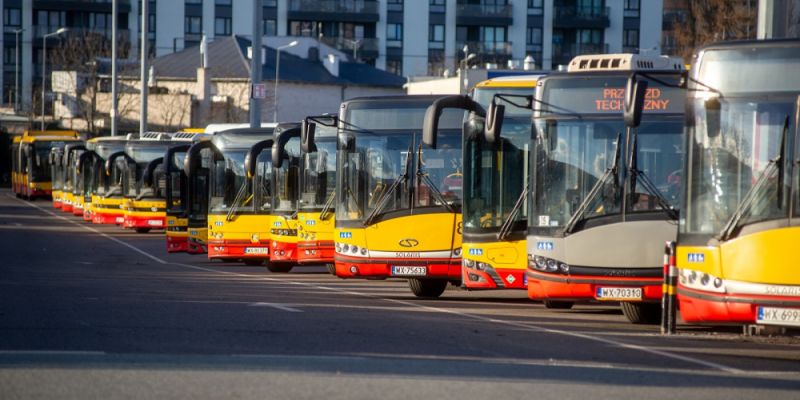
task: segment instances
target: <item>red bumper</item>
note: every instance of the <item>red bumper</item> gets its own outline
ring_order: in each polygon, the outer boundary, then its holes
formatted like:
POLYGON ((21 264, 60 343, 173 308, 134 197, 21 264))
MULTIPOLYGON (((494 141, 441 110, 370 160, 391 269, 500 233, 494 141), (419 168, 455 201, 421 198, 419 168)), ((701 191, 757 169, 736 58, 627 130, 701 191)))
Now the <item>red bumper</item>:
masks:
POLYGON ((353 258, 337 255, 335 258, 336 275, 341 278, 363 278, 382 279, 392 277, 398 277, 403 278, 403 276, 394 276, 392 273, 392 266, 426 266, 426 274, 423 278, 428 278, 445 279, 457 281, 461 281, 461 260, 439 259, 435 260, 427 259, 416 259, 411 262, 407 259, 390 260, 382 259, 378 260, 363 258, 353 258))
POLYGON ((188 238, 184 236, 174 236, 166 235, 167 251, 168 253, 183 252, 187 252, 189 248, 188 238))
POLYGON ((154 217, 139 217, 135 216, 125 215, 123 221, 123 228, 143 228, 160 229, 164 229, 166 225, 166 216, 154 217))
POLYGON ((601 287, 642 287, 643 302, 661 302, 663 278, 641 277, 586 276, 566 275, 545 273, 530 269, 526 271, 528 296, 530 299, 539 300, 549 299, 560 300, 587 301, 596 299, 597 289, 601 287))
POLYGON ((335 251, 333 241, 301 241, 297 243, 297 259, 298 263, 333 263, 335 251))
POLYGON ((83 215, 83 219, 88 222, 94 221, 93 220, 93 215, 92 211, 84 209, 83 215))
POLYGON ((190 254, 207 254, 208 252, 207 246, 203 243, 192 239, 187 240, 188 243, 186 252, 190 254))
POLYGON ((108 224, 106 225, 122 224, 124 221, 124 216, 120 214, 102 213, 103 212, 94 211, 92 218, 92 222, 95 224, 108 224))
POLYGON ((53 207, 57 209, 61 209, 62 207, 62 202, 59 200, 54 200, 53 203, 53 207))
POLYGON ((678 298, 680 314, 683 321, 691 323, 731 323, 750 324, 755 323, 759 306, 772 306, 786 308, 800 308, 800 298, 780 296, 739 296, 695 290, 678 285, 678 298))
POLYGON ((81 216, 81 218, 84 214, 84 208, 82 207, 77 207, 73 206, 72 213, 75 216, 81 216))
POLYGON ((476 269, 463 266, 463 285, 470 289, 526 289, 527 283, 524 270, 516 269, 512 269, 496 268, 490 271, 476 269))
POLYGON ((26 191, 26 195, 31 198, 36 197, 51 197, 53 193, 49 190, 37 189, 27 189, 26 191))
POLYGON ((269 242, 265 242, 253 243, 249 241, 236 241, 209 239, 207 246, 208 259, 234 260, 243 259, 270 259, 270 252, 269 242))
POLYGON ((272 240, 272 247, 270 257, 270 262, 285 262, 298 263, 298 243, 291 243, 283 242, 272 240))
POLYGON ((61 209, 63 211, 68 213, 72 213, 73 209, 73 204, 63 203, 61 209))

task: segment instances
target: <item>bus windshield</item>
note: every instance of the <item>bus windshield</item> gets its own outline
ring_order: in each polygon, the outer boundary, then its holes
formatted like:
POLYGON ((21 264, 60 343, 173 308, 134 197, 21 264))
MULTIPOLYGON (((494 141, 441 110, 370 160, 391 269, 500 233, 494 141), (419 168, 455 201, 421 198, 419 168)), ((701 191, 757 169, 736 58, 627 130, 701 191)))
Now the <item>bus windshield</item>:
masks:
POLYGON ((299 208, 303 210, 321 210, 331 199, 335 192, 336 172, 336 140, 334 136, 330 138, 319 138, 315 141, 316 152, 304 153, 302 157, 302 173, 301 194, 299 199, 299 208))
MULTIPOLYGON (((505 94, 519 96, 532 96, 534 93, 534 87, 517 87, 513 88, 499 87, 477 87, 474 92, 473 96, 475 101, 485 108, 488 108, 495 94, 505 94)), ((524 117, 530 120, 531 113, 530 109, 516 106, 501 98, 497 98, 494 103, 505 106, 505 116, 524 117)), ((511 98, 517 105, 526 103, 520 98, 511 98)))
POLYGON ((268 148, 258 154, 256 161, 256 167, 255 174, 253 179, 254 205, 256 213, 263 214, 268 214, 272 209, 272 203, 273 199, 271 181, 273 172, 272 165, 271 151, 268 148))
POLYGON ((226 213, 232 211, 253 211, 253 206, 251 193, 244 169, 244 160, 248 149, 232 149, 224 152, 224 158, 216 160, 212 163, 211 182, 211 192, 209 202, 209 213, 226 213))
POLYGON ((182 167, 187 153, 186 151, 177 151, 172 154, 172 159, 168 161, 171 163, 169 168, 170 170, 169 176, 164 176, 169 182, 169 189, 166 193, 166 199, 167 211, 170 213, 180 213, 185 211, 186 203, 186 177, 182 167))
MULTIPOLYGON (((465 233, 485 229, 495 229, 500 227, 508 217, 522 193, 527 182, 527 161, 531 126, 530 109, 525 117, 505 117, 499 144, 488 144, 481 135, 475 140, 465 141, 464 158, 465 175, 464 180, 464 202, 463 209, 465 233)), ((516 214, 514 221, 525 221, 527 217, 525 207, 516 214)))
POLYGON ((188 224, 192 227, 204 227, 207 220, 210 177, 210 172, 213 161, 213 152, 209 149, 203 149, 196 155, 200 161, 196 168, 191 171, 188 177, 188 200, 189 204, 188 211, 188 224))
POLYGON ((64 142, 48 141, 37 141, 32 144, 33 150, 31 154, 33 158, 32 163, 32 167, 31 182, 43 182, 51 180, 51 169, 49 163, 49 156, 53 147, 64 147, 64 142))
POLYGON ((294 213, 297 208, 297 190, 299 182, 300 152, 300 137, 293 137, 286 142, 283 151, 285 151, 286 157, 280 167, 275 169, 273 177, 275 182, 273 201, 273 211, 281 214, 294 213))

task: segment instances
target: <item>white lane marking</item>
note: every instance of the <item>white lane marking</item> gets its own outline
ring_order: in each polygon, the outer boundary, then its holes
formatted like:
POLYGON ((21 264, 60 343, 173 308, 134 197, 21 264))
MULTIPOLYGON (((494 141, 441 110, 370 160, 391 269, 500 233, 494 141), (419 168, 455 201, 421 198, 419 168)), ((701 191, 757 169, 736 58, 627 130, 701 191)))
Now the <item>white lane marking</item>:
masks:
POLYGON ((11 355, 79 355, 91 355, 95 356, 100 355, 105 355, 108 353, 101 351, 82 351, 60 350, 0 350, 0 356, 11 355))
POLYGON ((85 222, 81 220, 82 223, 69 219, 61 215, 56 214, 35 204, 27 202, 12 196, 8 195, 6 196, 35 208, 45 213, 74 225, 81 227, 126 247, 161 264, 167 264, 167 262, 140 249, 134 246, 85 224, 85 222))
POLYGON ((573 332, 543 327, 466 313, 458 311, 423 305, 403 300, 382 298, 378 296, 309 283, 289 281, 273 278, 250 275, 195 266, 189 264, 169 262, 148 253, 136 247, 97 230, 57 215, 34 204, 28 203, 14 197, 8 196, 56 217, 85 228, 148 257, 161 264, 170 264, 220 274, 243 277, 274 282, 281 282, 299 286, 305 286, 328 291, 381 300, 427 310, 432 312, 449 314, 472 319, 553 334, 575 337, 623 348, 656 355, 686 362, 734 374, 740 374, 751 373, 721 364, 669 352, 663 351, 583 333, 573 332))
POLYGON ((289 312, 296 312, 298 313, 303 312, 302 310, 290 307, 282 304, 275 303, 259 302, 255 302, 257 303, 253 303, 249 304, 249 306, 256 307, 270 307, 289 312))

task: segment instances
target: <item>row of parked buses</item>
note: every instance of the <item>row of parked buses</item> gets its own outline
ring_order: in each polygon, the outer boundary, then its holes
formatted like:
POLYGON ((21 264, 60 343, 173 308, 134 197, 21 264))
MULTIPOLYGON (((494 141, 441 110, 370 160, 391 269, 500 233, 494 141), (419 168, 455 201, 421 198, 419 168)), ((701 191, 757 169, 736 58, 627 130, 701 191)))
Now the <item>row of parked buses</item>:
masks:
MULTIPOLYGON (((419 297, 439 297, 450 283, 472 290, 491 289, 527 290, 528 298, 543 301, 547 308, 569 309, 577 302, 619 302, 625 316, 634 324, 658 321, 667 268, 663 266, 665 243, 676 242, 677 296, 681 316, 685 322, 800 325, 800 257, 789 249, 800 240, 800 175, 797 122, 800 114, 800 41, 732 42, 713 45, 698 51, 688 72, 682 60, 668 57, 620 54, 575 57, 564 72, 490 79, 475 86, 470 96, 409 96, 361 98, 343 102, 338 114, 309 116, 299 123, 267 124, 257 129, 244 128, 120 138, 100 138, 81 143, 66 139, 51 148, 54 205, 98 223, 114 223, 141 231, 165 227, 167 251, 206 254, 211 259, 267 266, 272 272, 288 272, 295 266, 323 264, 340 279, 407 279, 412 292, 419 297)), ((31 177, 31 153, 18 145, 15 182, 31 177)))

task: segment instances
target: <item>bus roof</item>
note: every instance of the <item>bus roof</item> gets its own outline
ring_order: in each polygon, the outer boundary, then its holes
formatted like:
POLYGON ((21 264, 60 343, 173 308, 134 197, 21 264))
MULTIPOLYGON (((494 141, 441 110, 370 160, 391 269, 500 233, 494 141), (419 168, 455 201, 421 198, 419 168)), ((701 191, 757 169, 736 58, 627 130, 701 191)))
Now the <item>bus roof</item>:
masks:
MULTIPOLYGON (((204 132, 210 134, 214 134, 218 132, 235 129, 251 128, 249 123, 216 123, 214 124, 209 124, 204 130, 204 132)), ((274 129, 277 125, 277 123, 261 123, 261 128, 267 128, 274 129)))
POLYGON ((567 73, 595 71, 662 71, 667 70, 682 71, 686 68, 681 57, 672 57, 660 55, 656 56, 636 54, 625 54, 610 54, 582 55, 574 57, 570 62, 567 69, 567 73))
MULTIPOLYGON (((266 128, 265 127, 253 129, 249 128, 229 129, 215 134, 211 139, 213 143, 219 150, 224 152, 227 149, 248 149, 254 144, 262 140, 273 139, 274 127, 266 128)), ((270 124, 276 126, 279 124, 270 124)))
POLYGON ((76 137, 64 136, 28 136, 26 137, 22 137, 20 142, 23 143, 48 142, 52 141, 69 142, 79 142, 82 140, 76 137))
POLYGON ((535 87, 538 79, 545 75, 542 74, 533 74, 529 75, 517 75, 498 77, 485 80, 480 82, 475 85, 475 88, 486 87, 535 87))
POLYGON ((72 130, 27 130, 23 132, 23 137, 30 137, 51 136, 68 137, 79 138, 79 132, 72 130))

